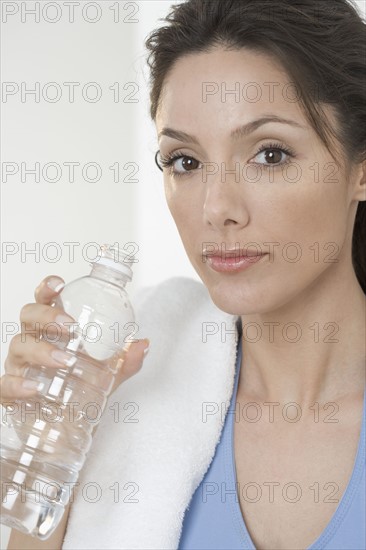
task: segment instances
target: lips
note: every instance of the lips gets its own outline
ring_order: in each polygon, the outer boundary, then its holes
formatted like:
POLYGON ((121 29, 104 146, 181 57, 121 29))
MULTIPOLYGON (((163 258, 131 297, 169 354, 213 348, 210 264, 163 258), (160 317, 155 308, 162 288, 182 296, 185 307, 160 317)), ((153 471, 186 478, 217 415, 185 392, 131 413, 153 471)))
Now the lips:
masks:
POLYGON ((212 243, 211 245, 211 251, 209 247, 204 248, 202 256, 203 262, 207 262, 208 266, 215 271, 228 274, 230 273, 234 274, 246 270, 251 266, 258 263, 263 258, 269 254, 266 252, 261 252, 258 248, 255 250, 247 248, 239 248, 239 246, 229 248, 222 245, 222 251, 212 250, 212 243))
POLYGON ((208 266, 215 271, 227 273, 235 273, 243 271, 247 269, 251 266, 257 264, 264 258, 268 255, 266 254, 262 254, 253 256, 231 257, 226 257, 224 260, 221 256, 209 255, 206 258, 208 266))
POLYGON ((219 258, 223 260, 230 258, 238 258, 236 259, 245 258, 259 257, 267 254, 264 252, 260 252, 257 250, 253 250, 241 248, 228 249, 224 247, 225 249, 218 252, 211 252, 207 249, 203 249, 203 257, 210 257, 219 258))

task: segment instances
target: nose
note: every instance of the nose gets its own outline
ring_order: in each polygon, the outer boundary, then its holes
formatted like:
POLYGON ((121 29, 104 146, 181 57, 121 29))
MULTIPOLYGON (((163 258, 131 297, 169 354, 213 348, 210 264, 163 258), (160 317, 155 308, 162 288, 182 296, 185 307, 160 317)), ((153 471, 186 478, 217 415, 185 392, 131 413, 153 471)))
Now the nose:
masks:
POLYGON ((246 202, 243 196, 243 181, 232 181, 228 178, 224 179, 219 174, 209 179, 206 184, 205 197, 203 208, 204 222, 213 227, 219 231, 222 231, 222 228, 231 225, 241 227, 246 226, 249 220, 249 214, 246 202))

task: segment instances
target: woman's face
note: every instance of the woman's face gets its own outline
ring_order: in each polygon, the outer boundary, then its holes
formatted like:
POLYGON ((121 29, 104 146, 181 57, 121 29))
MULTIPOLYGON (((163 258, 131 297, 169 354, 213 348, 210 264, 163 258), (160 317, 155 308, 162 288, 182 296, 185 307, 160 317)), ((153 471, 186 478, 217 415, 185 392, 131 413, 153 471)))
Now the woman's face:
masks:
MULTIPOLYGON (((179 152, 181 156, 168 167, 164 167, 164 183, 167 202, 190 261, 208 290, 213 301, 222 310, 235 315, 273 311, 296 297, 308 300, 317 283, 326 285, 328 276, 341 273, 349 258, 353 225, 351 213, 358 204, 352 199, 350 186, 346 185, 346 173, 340 170, 302 112, 295 88, 279 65, 269 57, 248 50, 232 51, 217 49, 207 53, 194 54, 180 59, 166 78, 156 119, 161 157, 179 152), (203 254, 205 248, 222 255, 229 249, 247 248, 252 252, 268 253, 257 262, 252 262, 245 270, 233 272, 219 272, 213 269, 203 254), (289 120, 292 124, 273 122, 254 125, 241 134, 231 137, 232 130, 270 115, 289 120), (191 137, 163 135, 167 128, 186 133, 191 137)), ((327 107, 326 114, 335 126, 335 119, 327 107)))

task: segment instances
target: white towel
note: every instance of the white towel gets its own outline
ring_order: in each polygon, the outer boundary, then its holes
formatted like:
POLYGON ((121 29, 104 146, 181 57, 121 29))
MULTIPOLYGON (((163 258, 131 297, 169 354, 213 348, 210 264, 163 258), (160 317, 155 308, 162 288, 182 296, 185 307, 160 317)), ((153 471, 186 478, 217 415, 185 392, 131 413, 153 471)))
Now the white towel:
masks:
POLYGON ((225 313, 214 305, 204 284, 186 277, 173 277, 153 287, 144 288, 133 303, 139 328, 137 338, 148 337, 151 341, 151 348, 139 373, 122 384, 110 397, 78 481, 62 548, 66 550, 88 549, 149 550, 177 549, 182 528, 184 513, 195 491, 209 467, 218 443, 233 390, 237 341, 236 322, 239 317, 225 313), (120 415, 119 423, 115 421, 118 406, 120 415), (205 331, 212 332, 206 339, 205 331))

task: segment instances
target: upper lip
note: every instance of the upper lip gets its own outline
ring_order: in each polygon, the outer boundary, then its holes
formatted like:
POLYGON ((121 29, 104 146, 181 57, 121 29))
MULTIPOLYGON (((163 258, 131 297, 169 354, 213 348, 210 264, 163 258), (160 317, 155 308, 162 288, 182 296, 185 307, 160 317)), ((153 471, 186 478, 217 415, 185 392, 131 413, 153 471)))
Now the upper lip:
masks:
POLYGON ((223 250, 218 251, 214 251, 204 248, 203 253, 204 256, 212 256, 224 258, 243 256, 249 257, 260 256, 266 254, 266 252, 262 252, 257 250, 234 247, 232 248, 226 248, 223 250))

